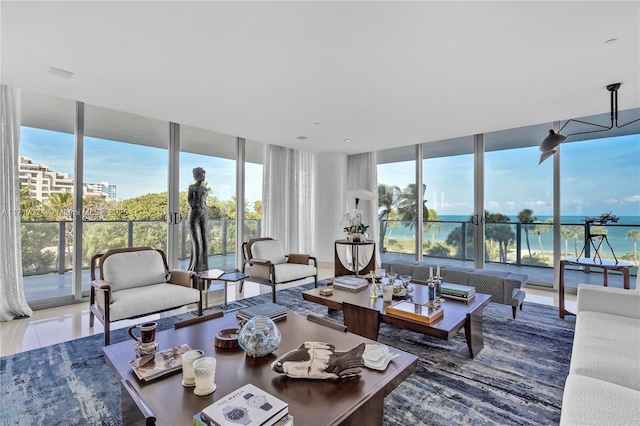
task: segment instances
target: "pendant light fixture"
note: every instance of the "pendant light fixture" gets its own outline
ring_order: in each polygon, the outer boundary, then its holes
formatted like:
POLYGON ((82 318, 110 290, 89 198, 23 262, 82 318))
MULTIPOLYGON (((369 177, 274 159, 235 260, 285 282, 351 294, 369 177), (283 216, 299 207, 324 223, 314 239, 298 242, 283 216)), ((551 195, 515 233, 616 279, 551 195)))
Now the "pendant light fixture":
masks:
POLYGON ((562 127, 558 133, 554 132, 553 130, 549 130, 549 134, 540 144, 539 148, 541 152, 539 164, 556 153, 559 145, 566 140, 569 136, 606 131, 611 129, 615 126, 617 128, 621 128, 640 120, 639 118, 623 125, 618 125, 618 98, 617 93, 622 83, 616 83, 605 86, 610 93, 611 112, 610 116, 611 122, 609 126, 591 123, 575 119, 568 120, 562 127), (562 130, 571 122, 576 122, 593 126, 601 129, 568 134, 567 136, 561 134, 562 130))

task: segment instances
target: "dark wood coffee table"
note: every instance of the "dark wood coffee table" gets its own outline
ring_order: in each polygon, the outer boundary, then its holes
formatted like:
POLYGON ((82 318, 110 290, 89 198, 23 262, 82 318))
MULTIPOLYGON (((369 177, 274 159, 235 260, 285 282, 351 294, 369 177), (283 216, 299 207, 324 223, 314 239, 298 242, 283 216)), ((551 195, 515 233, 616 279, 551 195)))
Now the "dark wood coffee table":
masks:
POLYGON ((218 387, 213 394, 202 397, 194 395, 193 388, 183 388, 181 370, 149 382, 142 382, 137 379, 128 362, 135 357, 134 340, 111 345, 103 348, 106 360, 121 382, 123 418, 124 424, 191 425, 194 415, 213 402, 247 383, 251 383, 289 403, 289 411, 296 425, 382 424, 384 398, 414 371, 417 365, 417 356, 392 348, 391 351, 400 355, 391 362, 385 372, 364 368, 359 376, 341 380, 315 380, 293 379, 271 371, 270 364, 279 356, 297 347, 304 341, 321 341, 334 344, 338 350, 347 350, 363 342, 374 343, 368 339, 313 322, 290 311, 286 319, 276 323, 283 336, 282 343, 275 353, 262 358, 247 357, 242 349, 221 349, 214 346, 214 337, 219 330, 236 326, 238 322, 234 313, 226 314, 224 317, 157 333, 156 337, 161 350, 186 343, 192 348, 204 350, 206 356, 214 356, 217 360, 215 381, 218 387))
MULTIPOLYGON (((430 324, 425 324, 386 314, 386 307, 399 300, 394 299, 392 303, 385 303, 381 297, 372 300, 367 289, 357 292, 348 291, 333 286, 333 296, 323 296, 318 292, 325 287, 320 287, 303 292, 303 299, 326 306, 330 309, 345 310, 345 305, 350 311, 354 307, 360 308, 360 312, 354 315, 345 313, 345 324, 348 330, 361 334, 373 339, 377 338, 379 326, 381 322, 389 324, 399 328, 411 330, 442 339, 447 340, 455 335, 460 329, 464 328, 468 348, 471 357, 475 357, 484 346, 482 330, 483 309, 491 300, 491 295, 476 293, 475 297, 468 302, 461 302, 447 299, 442 305, 444 316, 430 324)), ((412 281, 411 285, 415 289, 407 299, 417 303, 424 303, 428 302, 427 286, 412 281)))

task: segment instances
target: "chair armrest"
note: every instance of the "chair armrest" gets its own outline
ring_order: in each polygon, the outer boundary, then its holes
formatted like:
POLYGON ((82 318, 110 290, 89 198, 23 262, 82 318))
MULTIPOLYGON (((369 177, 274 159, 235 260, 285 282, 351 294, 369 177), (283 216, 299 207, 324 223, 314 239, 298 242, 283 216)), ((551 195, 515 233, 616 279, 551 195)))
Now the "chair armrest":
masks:
POLYGON ((248 261, 249 264, 252 265, 256 264, 257 265, 266 265, 264 266, 272 265, 272 263, 270 260, 262 259, 257 259, 255 258, 248 261))
POLYGON ((92 281, 91 280, 91 284, 94 289, 98 290, 107 291, 111 291, 111 286, 105 281, 101 279, 96 279, 92 281))
POLYGON ((293 254, 293 253, 286 256, 287 258, 287 262, 290 263, 301 264, 308 265, 309 263, 309 257, 311 256, 304 254, 293 254))
POLYGON ((170 276, 167 282, 173 284, 179 285, 187 287, 194 288, 194 282, 193 278, 196 274, 192 271, 181 269, 174 269, 169 271, 170 276))
POLYGON ((312 265, 317 267, 317 259, 316 257, 305 254, 288 254, 287 259, 288 263, 292 263, 299 264, 308 265, 311 263, 312 265))

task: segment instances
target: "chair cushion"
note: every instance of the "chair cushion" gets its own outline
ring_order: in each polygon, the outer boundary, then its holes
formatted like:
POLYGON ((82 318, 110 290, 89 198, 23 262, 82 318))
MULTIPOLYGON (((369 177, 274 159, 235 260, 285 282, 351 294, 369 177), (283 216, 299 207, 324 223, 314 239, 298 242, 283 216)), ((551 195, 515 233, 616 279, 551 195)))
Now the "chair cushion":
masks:
POLYGON ((316 275, 317 271, 315 266, 310 265, 305 265, 289 263, 284 263, 282 264, 275 265, 275 276, 278 283, 291 281, 305 278, 310 277, 316 275))
POLYGON ((197 303, 200 299, 200 292, 196 289, 186 287, 179 285, 164 283, 137 287, 122 290, 112 293, 112 303, 110 306, 110 320, 111 322, 126 318, 135 317, 155 312, 162 311, 187 305, 193 303, 197 303))
POLYGON ((285 263, 287 262, 283 248, 279 241, 275 240, 263 240, 254 242, 251 246, 251 252, 252 258, 267 260, 275 264, 285 263))
POLYGON ((109 256, 105 259, 102 265, 102 274, 104 281, 110 284, 113 291, 117 291, 152 284, 167 282, 167 273, 161 254, 154 250, 144 250, 142 251, 137 251, 117 253, 109 256))

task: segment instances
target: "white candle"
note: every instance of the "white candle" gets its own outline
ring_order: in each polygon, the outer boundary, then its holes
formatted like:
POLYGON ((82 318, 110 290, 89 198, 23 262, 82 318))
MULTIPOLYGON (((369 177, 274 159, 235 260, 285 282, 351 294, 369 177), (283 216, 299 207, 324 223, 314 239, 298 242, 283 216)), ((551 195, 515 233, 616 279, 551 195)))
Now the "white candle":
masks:
POLYGON ((437 268, 436 277, 439 278, 440 278, 440 267, 438 264, 437 268))
POLYGON ((433 277, 433 267, 430 267, 429 269, 430 271, 430 273, 429 276, 431 280, 433 277))

